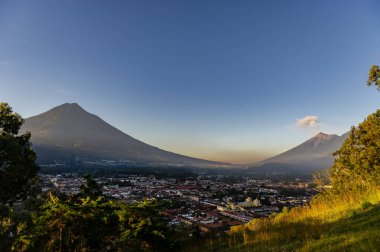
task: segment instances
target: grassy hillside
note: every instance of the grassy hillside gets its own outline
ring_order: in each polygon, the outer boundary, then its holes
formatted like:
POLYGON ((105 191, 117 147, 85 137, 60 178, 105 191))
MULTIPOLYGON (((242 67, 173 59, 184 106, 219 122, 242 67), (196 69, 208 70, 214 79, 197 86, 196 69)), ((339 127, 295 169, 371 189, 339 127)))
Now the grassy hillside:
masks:
POLYGON ((187 251, 306 251, 380 251, 380 188, 376 188, 363 192, 353 192, 342 195, 332 195, 324 194, 317 197, 307 206, 292 209, 266 219, 258 219, 250 222, 243 226, 236 226, 227 236, 216 239, 210 239, 198 244, 194 244, 187 251))

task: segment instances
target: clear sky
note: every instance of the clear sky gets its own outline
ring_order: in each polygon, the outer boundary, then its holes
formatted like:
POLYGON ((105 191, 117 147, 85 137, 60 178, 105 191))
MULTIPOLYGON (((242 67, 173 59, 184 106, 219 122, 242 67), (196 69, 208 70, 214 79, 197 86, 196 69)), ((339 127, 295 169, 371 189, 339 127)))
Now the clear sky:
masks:
POLYGON ((145 142, 170 151, 206 159, 235 162, 253 162, 286 150, 306 140, 318 131, 341 134, 360 122, 370 113, 380 107, 380 93, 364 84, 371 64, 380 64, 380 1, 303 1, 193 1, 37 1, 0 0, 0 101, 7 102, 24 117, 35 115, 66 102, 77 102, 86 110, 97 115, 128 134, 145 142))

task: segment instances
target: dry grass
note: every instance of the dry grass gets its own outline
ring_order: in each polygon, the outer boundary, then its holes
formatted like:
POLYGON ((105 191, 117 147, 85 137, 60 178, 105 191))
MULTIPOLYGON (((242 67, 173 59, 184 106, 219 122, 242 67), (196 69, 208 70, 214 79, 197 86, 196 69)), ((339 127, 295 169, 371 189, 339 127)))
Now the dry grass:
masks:
POLYGON ((318 195, 307 206, 294 208, 269 218, 253 220, 245 225, 232 228, 230 235, 217 239, 213 239, 194 245, 185 251, 377 251, 377 247, 380 247, 380 205, 380 188, 374 188, 370 190, 362 191, 347 192, 343 194, 335 195, 326 193, 318 195))

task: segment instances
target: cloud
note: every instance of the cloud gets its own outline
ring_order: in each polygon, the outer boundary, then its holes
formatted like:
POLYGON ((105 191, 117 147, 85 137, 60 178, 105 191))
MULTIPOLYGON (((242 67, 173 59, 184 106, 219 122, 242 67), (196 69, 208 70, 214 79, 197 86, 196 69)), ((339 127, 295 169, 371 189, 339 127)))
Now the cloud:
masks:
POLYGON ((296 122, 296 126, 297 126, 301 128, 316 128, 320 126, 319 116, 310 115, 308 116, 303 117, 305 118, 297 119, 296 122))

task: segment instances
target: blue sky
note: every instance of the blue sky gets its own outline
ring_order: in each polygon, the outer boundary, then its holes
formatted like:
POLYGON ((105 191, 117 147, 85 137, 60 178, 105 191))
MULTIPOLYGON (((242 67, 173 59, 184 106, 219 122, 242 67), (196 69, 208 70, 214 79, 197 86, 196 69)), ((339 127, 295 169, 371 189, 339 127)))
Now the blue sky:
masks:
POLYGON ((35 115, 66 102, 77 102, 88 111, 98 115, 111 124, 136 138, 164 149, 188 155, 215 160, 235 162, 253 162, 288 149, 309 138, 318 131, 341 134, 360 122, 379 107, 380 94, 373 88, 366 87, 365 82, 371 64, 380 64, 380 1, 170 1, 1 1, 0 3, 0 100, 8 103, 25 117, 35 115))

